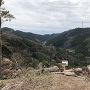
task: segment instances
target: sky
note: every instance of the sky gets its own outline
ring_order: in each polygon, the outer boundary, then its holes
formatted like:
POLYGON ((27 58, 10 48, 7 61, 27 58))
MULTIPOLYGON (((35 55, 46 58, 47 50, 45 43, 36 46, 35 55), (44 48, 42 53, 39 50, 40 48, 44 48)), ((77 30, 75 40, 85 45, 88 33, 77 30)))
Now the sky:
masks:
POLYGON ((26 32, 30 32, 38 34, 45 34, 60 33, 68 30, 71 29, 81 27, 79 28, 85 27, 89 27, 90 25, 90 0, 4 0, 5 3, 4 4, 2 7, 6 7, 5 8, 10 11, 10 13, 14 15, 16 19, 14 19, 10 22, 6 22, 2 24, 2 27, 8 27, 12 28, 16 30, 20 30, 26 32), (83 20, 83 24, 82 26, 82 22, 83 20))

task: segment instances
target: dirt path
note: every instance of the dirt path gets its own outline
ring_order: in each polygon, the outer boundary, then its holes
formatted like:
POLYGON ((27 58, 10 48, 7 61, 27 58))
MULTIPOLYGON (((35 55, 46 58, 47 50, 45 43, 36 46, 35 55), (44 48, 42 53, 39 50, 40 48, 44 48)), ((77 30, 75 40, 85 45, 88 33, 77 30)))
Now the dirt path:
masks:
POLYGON ((58 85, 56 86, 58 86, 57 90, 90 90, 90 81, 86 81, 85 79, 80 77, 67 76, 56 74, 58 75, 54 74, 53 73, 54 81, 59 83, 57 83, 58 85))
POLYGON ((20 78, 22 77, 16 79, 6 80, 0 81, 3 82, 4 86, 1 90, 90 90, 90 82, 88 79, 87 82, 84 78, 71 76, 67 76, 59 74, 51 73, 53 74, 43 75, 38 76, 40 75, 33 75, 28 77, 24 77, 20 78))

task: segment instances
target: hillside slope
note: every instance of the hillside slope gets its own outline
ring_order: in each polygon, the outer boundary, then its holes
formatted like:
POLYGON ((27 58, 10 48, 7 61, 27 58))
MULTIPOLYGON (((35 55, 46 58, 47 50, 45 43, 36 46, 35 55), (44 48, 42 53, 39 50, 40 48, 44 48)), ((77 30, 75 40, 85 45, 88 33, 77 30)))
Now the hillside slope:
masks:
POLYGON ((66 50, 62 48, 58 47, 56 47, 49 45, 48 46, 40 42, 34 41, 36 40, 31 40, 23 37, 15 34, 11 32, 13 32, 13 30, 10 31, 6 30, 7 31, 2 30, 2 45, 3 43, 2 49, 3 57, 5 57, 10 59, 14 62, 15 66, 16 64, 21 67, 21 66, 26 67, 30 66, 31 67, 37 68, 38 64, 41 62, 42 62, 42 66, 45 67, 53 66, 54 65, 58 65, 56 64, 61 63, 62 60, 68 60, 69 62, 69 67, 84 66, 82 65, 89 64, 90 62, 88 61, 87 63, 87 59, 85 62, 85 56, 84 58, 83 54, 78 54, 69 52, 66 50))
POLYGON ((89 53, 90 47, 89 48, 90 44, 88 40, 88 43, 87 41, 90 37, 90 28, 77 28, 75 29, 74 29, 64 32, 60 34, 56 37, 52 39, 48 40, 47 44, 50 45, 50 44, 55 46, 60 47, 67 49, 71 49, 75 50, 76 53, 81 53, 87 55, 85 56, 90 56, 90 51, 89 53))

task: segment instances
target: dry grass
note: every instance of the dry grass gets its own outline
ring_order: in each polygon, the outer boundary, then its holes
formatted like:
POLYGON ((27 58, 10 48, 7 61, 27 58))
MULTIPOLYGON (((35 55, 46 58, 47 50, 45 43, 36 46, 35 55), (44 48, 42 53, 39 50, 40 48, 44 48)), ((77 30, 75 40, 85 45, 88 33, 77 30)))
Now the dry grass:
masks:
MULTIPOLYGON (((4 81, 3 80, 4 84, 11 83, 11 85, 15 85, 10 88, 5 90, 90 90, 90 79, 88 78, 86 79, 88 80, 86 80, 82 78, 71 76, 65 76, 60 74, 48 73, 45 72, 44 74, 36 73, 34 71, 32 72, 26 72, 22 74, 21 75, 19 78, 12 80, 8 80, 4 81)), ((4 90, 6 89, 2 89, 0 90, 4 90)))

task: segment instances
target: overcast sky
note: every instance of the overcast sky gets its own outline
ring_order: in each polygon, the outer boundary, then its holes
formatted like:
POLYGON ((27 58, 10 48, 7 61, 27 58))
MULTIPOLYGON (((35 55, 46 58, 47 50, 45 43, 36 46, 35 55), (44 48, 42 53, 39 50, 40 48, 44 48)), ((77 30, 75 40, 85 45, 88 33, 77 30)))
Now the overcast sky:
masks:
POLYGON ((39 34, 43 34, 60 33, 69 29, 77 28, 78 27, 82 27, 82 20, 84 23, 83 27, 89 27, 90 25, 90 0, 4 0, 5 2, 6 3, 2 6, 5 7, 8 11, 9 9, 10 13, 14 15, 16 19, 12 20, 11 22, 7 22, 3 23, 2 27, 8 27, 12 28, 16 30, 20 30, 22 31, 35 33, 39 34))

